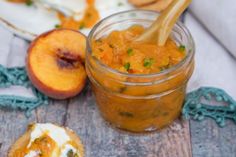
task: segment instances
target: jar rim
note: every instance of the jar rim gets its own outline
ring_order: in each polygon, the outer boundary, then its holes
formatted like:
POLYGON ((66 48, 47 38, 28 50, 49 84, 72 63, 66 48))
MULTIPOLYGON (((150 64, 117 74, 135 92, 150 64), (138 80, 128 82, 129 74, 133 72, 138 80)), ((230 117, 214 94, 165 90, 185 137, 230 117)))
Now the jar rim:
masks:
MULTIPOLYGON (((186 63, 192 59, 195 54, 195 44, 192 36, 190 32, 187 28, 182 22, 178 21, 177 22, 174 26, 174 27, 179 26, 187 37, 188 37, 189 45, 190 43, 191 48, 188 53, 186 57, 180 62, 172 67, 169 68, 157 73, 145 74, 132 74, 119 71, 108 66, 101 62, 99 59, 95 58, 94 57, 96 64, 97 64, 103 68, 103 69, 108 71, 114 74, 118 74, 116 75, 132 78, 136 77, 143 78, 147 78, 156 77, 168 74, 176 70, 177 69, 182 67, 186 63)), ((134 10, 129 10, 116 13, 109 16, 105 18, 100 21, 93 27, 88 36, 86 43, 86 62, 89 62, 89 57, 88 55, 92 53, 91 42, 95 32, 100 25, 110 19, 116 16, 129 13, 138 13, 136 12, 142 13, 140 12, 147 13, 152 13, 157 15, 157 17, 161 13, 154 11, 139 9, 132 9, 134 10)))

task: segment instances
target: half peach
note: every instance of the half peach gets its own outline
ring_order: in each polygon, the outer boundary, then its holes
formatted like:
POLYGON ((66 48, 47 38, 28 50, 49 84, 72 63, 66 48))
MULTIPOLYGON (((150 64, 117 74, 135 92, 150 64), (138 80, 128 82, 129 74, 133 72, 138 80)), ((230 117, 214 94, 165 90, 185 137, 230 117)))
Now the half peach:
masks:
POLYGON ((39 36, 31 43, 29 48, 28 53, 26 60, 26 66, 28 75, 31 81, 36 88, 43 93, 48 96, 52 98, 59 99, 65 99, 76 95, 81 92, 86 83, 86 72, 84 66, 85 55, 86 45, 86 37, 79 32, 73 30, 65 29, 56 29, 45 33, 39 36))

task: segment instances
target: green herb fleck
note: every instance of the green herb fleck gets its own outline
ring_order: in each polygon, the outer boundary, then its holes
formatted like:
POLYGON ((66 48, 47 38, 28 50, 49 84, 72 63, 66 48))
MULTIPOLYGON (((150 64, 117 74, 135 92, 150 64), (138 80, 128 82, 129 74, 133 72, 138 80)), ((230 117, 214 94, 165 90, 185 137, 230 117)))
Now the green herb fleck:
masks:
POLYGON ((36 138, 34 141, 34 143, 37 143, 35 144, 40 143, 47 143, 48 142, 47 138, 43 136, 43 137, 36 138))
POLYGON ((89 19, 92 15, 91 13, 87 13, 86 15, 89 19))
POLYGON ((24 3, 28 6, 30 6, 34 3, 33 2, 32 0, 28 0, 24 3))
POLYGON ((67 153, 67 157, 78 157, 78 154, 73 152, 73 150, 71 148, 67 153))
POLYGON ((120 3, 119 1, 118 6, 123 6, 124 5, 121 1, 120 3))
POLYGON ((122 116, 130 118, 134 117, 132 113, 126 112, 120 112, 119 114, 122 116))
POLYGON ((130 47, 127 51, 128 56, 132 56, 133 54, 133 49, 131 48, 130 47))
POLYGON ((166 112, 163 112, 162 115, 164 116, 166 116, 170 113, 166 112))
POLYGON ((127 88, 128 87, 123 87, 119 88, 119 93, 123 93, 127 88))
POLYGON ((161 72, 165 70, 167 68, 163 67, 161 67, 159 68, 161 72))
POLYGON ((115 48, 114 47, 112 44, 109 44, 110 49, 111 48, 115 48))
POLYGON ((58 24, 57 25, 56 23, 55 28, 60 28, 62 26, 58 24))
POLYGON ((124 67, 127 71, 130 70, 130 63, 128 62, 124 64, 124 67))
POLYGON ((163 66, 159 68, 161 72, 171 67, 171 64, 170 64, 163 66))
POLYGON ((85 28, 85 24, 83 23, 81 23, 79 27, 80 30, 85 28))
POLYGON ((40 151, 39 156, 42 157, 43 155, 42 151, 41 153, 40 151))
POLYGON ((179 47, 179 51, 184 52, 186 48, 185 47, 184 45, 180 45, 179 47))
POLYGON ((154 59, 152 58, 145 58, 144 61, 143 66, 146 67, 150 68, 154 62, 154 59))

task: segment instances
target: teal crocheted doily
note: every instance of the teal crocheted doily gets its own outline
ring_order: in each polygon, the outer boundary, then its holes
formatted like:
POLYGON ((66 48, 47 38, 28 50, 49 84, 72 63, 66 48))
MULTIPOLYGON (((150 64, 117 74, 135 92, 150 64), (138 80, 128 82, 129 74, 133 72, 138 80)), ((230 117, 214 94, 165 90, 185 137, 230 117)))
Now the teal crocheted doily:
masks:
POLYGON ((236 124, 236 101, 231 97, 223 90, 217 88, 209 87, 202 87, 197 90, 192 92, 187 95, 184 106, 182 110, 182 112, 185 118, 189 119, 191 118, 195 120, 201 121, 205 119, 207 117, 214 119, 219 126, 221 127, 225 126, 225 121, 226 119, 234 121, 236 124))
POLYGON ((5 68, 4 66, 0 65, 0 88, 7 88, 11 86, 23 86, 27 88, 31 89, 35 97, 35 98, 24 97, 15 95, 0 95, 0 107, 2 108, 6 108, 15 110, 17 109, 25 111, 26 116, 29 117, 30 115, 32 110, 33 110, 37 107, 44 104, 44 105, 49 104, 49 100, 47 96, 46 96, 41 93, 35 88, 33 86, 29 80, 24 67, 5 68))

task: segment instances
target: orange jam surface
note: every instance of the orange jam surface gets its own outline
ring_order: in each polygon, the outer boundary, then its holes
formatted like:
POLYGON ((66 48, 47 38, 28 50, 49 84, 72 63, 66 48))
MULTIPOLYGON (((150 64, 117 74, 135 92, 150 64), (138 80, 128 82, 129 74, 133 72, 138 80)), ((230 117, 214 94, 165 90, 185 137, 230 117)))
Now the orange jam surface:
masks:
POLYGON ((144 27, 137 25, 131 27, 126 30, 119 31, 115 31, 111 32, 108 36, 97 40, 94 40, 92 44, 93 50, 93 55, 97 58, 103 63, 112 68, 122 72, 136 74, 144 74, 157 73, 161 71, 171 67, 179 63, 186 56, 185 49, 182 45, 178 47, 172 39, 168 39, 165 46, 161 47, 154 43, 149 43, 135 42, 132 40, 144 32, 144 27))

